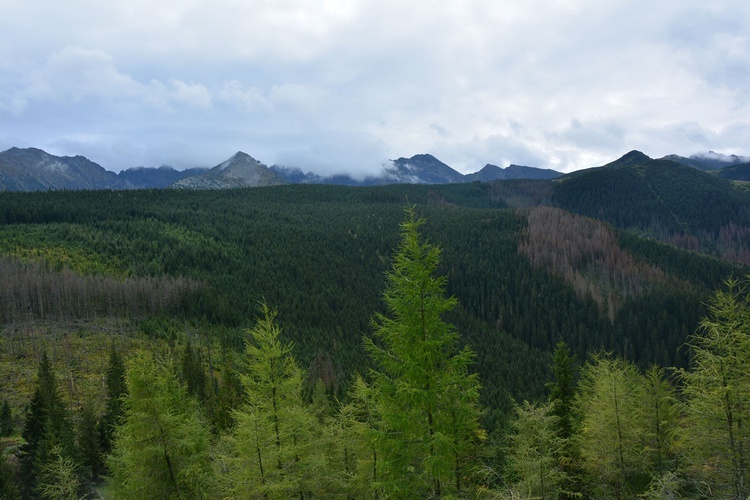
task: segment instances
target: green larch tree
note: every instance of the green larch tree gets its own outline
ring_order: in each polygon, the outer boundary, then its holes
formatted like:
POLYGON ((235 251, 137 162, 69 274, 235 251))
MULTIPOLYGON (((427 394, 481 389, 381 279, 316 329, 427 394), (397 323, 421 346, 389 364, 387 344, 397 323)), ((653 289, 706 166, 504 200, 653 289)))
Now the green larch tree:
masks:
POLYGON ((582 460, 582 465, 592 493, 595 497, 631 498, 648 484, 648 479, 644 481, 642 460, 644 425, 643 407, 644 393, 640 375, 635 366, 624 360, 612 358, 606 355, 594 355, 583 368, 576 403, 577 410, 580 414, 580 427, 576 437, 582 460))
POLYGON ((558 417, 554 415, 551 403, 531 404, 526 401, 521 405, 516 407, 516 418, 513 423, 513 433, 510 439, 510 449, 509 464, 514 474, 518 479, 513 487, 514 493, 524 498, 557 499, 563 494, 566 481, 566 474, 560 463, 559 458, 563 452, 565 441, 558 433, 558 417))
POLYGON ((701 321, 699 330, 690 338, 689 345, 692 350, 691 371, 681 371, 683 385, 682 393, 685 400, 686 427, 682 439, 690 470, 689 474, 700 479, 705 492, 721 498, 745 499, 750 493, 749 471, 750 463, 750 306, 750 282, 734 280, 728 280, 726 289, 717 291, 709 305, 709 315, 701 321))
POLYGON ((210 431, 196 401, 187 393, 187 389, 179 381, 174 364, 170 357, 155 361, 153 353, 141 352, 136 354, 129 360, 126 377, 127 395, 124 399, 124 412, 122 424, 116 428, 113 452, 108 458, 108 465, 111 472, 111 492, 115 498, 182 498, 186 499, 213 498, 215 494, 213 476, 209 457, 210 445, 210 431))
POLYGON ((275 319, 277 314, 263 303, 255 326, 249 332, 250 338, 245 347, 246 371, 240 378, 245 391, 245 402, 234 414, 234 429, 229 439, 232 456, 221 460, 226 469, 222 473, 224 494, 229 497, 246 498, 270 497, 275 498, 314 496, 320 493, 320 481, 324 476, 321 451, 316 447, 320 432, 318 421, 302 399, 303 377, 292 355, 293 344, 280 341, 281 331, 275 319))
POLYGON ((365 339, 366 348, 374 363, 371 375, 380 420, 375 441, 383 470, 376 484, 387 494, 398 496, 442 496, 448 494, 461 494, 478 459, 477 447, 485 435, 479 424, 481 411, 478 403, 480 385, 477 375, 468 370, 475 354, 468 348, 459 349, 459 336, 454 327, 443 319, 443 315, 456 307, 457 299, 445 295, 446 278, 435 275, 441 257, 439 248, 420 239, 419 229, 424 220, 416 218, 413 208, 408 208, 406 220, 401 225, 401 241, 394 258, 393 268, 387 275, 388 286, 384 294, 388 314, 377 314, 373 320, 375 339, 365 339))
POLYGON ((643 436, 644 444, 643 457, 648 466, 653 477, 660 477, 673 469, 676 457, 676 440, 680 424, 678 403, 673 386, 667 378, 664 368, 653 365, 645 373, 643 378, 644 390, 644 401, 642 407, 645 427, 643 436))

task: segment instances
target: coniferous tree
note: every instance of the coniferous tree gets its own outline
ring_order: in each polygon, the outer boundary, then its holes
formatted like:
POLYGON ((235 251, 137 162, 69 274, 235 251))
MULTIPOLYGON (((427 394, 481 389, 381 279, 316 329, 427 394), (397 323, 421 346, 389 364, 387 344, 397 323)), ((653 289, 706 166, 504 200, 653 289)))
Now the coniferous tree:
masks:
POLYGON ((104 472, 104 457, 101 450, 101 445, 96 416, 92 408, 87 404, 82 408, 78 427, 77 442, 81 465, 85 467, 90 475, 92 480, 97 480, 104 472))
POLYGON ((0 436, 6 437, 11 435, 14 429, 14 425, 11 408, 9 403, 7 399, 4 399, 3 402, 2 407, 0 410, 0 436))
POLYGON ((181 366, 182 372, 182 377, 185 382, 189 394, 201 402, 205 402, 206 398, 206 391, 207 377, 201 360, 199 354, 192 346, 192 342, 188 341, 183 354, 181 366))
POLYGON ((459 336, 453 327, 441 318, 456 307, 457 300, 445 296, 446 278, 434 276, 440 260, 440 249, 420 240, 419 229, 424 220, 417 219, 411 207, 401 227, 402 239, 394 258, 393 268, 387 275, 388 286, 383 295, 389 315, 377 314, 374 320, 376 342, 366 338, 366 347, 375 364, 372 377, 380 421, 375 441, 382 464, 382 475, 375 484, 388 494, 398 496, 442 496, 446 494, 461 494, 477 460, 477 444, 485 436, 479 424, 479 380, 468 369, 474 355, 470 348, 458 349, 459 336))
POLYGON ((78 464, 71 458, 64 455, 62 450, 59 446, 55 446, 50 450, 49 458, 40 469, 39 483, 37 487, 37 491, 39 498, 52 500, 78 500, 83 498, 80 493, 81 486, 81 481, 78 464))
POLYGON ((329 476, 329 491, 350 498, 378 498, 379 490, 373 486, 379 479, 379 464, 374 432, 378 423, 372 388, 365 383, 361 376, 357 375, 351 386, 347 403, 339 407, 335 416, 326 420, 325 427, 326 462, 329 476))
POLYGON ((105 411, 99 422, 98 426, 100 439, 100 447, 102 455, 108 455, 111 451, 115 428, 122 423, 122 417, 124 412, 123 405, 123 399, 127 392, 125 377, 125 367, 121 358, 113 346, 110 354, 109 363, 105 377, 105 381, 107 392, 105 406, 105 411))
POLYGON ((681 372, 685 400, 686 426, 683 439, 690 475, 699 479, 702 488, 714 495, 726 498, 745 499, 750 493, 750 367, 750 283, 746 281, 728 280, 726 290, 718 290, 709 305, 709 315, 701 321, 700 329, 691 339, 689 344, 693 352, 690 371, 681 372))
POLYGON ((231 429, 234 424, 233 412, 239 407, 241 401, 242 387, 238 374, 233 367, 231 354, 226 352, 224 365, 222 369, 219 385, 216 396, 216 401, 215 406, 211 414, 213 418, 213 424, 217 432, 222 433, 231 429))
POLYGON ((629 498, 638 494, 649 483, 642 460, 644 425, 643 407, 644 393, 640 375, 633 364, 604 355, 595 355, 583 368, 576 403, 577 409, 581 416, 580 430, 576 436, 589 486, 595 497, 629 498))
POLYGON ((663 368, 653 365, 646 372, 643 378, 644 392, 643 412, 644 416, 644 447, 643 458, 648 463, 652 477, 657 478, 672 471, 676 456, 676 440, 680 425, 678 404, 674 389, 667 379, 663 368))
POLYGON ((516 407, 516 418, 513 424, 513 434, 510 439, 511 443, 511 451, 509 460, 511 468, 517 478, 513 490, 524 498, 558 499, 563 495, 566 484, 566 474, 559 461, 565 442, 559 435, 558 417, 554 414, 550 403, 536 405, 525 402, 516 407))
POLYGON ((13 500, 20 498, 20 493, 15 481, 15 476, 14 471, 8 462, 5 451, 6 450, 0 449, 0 498, 4 499, 13 500))
POLYGON ((575 424, 575 382, 576 368, 568 347, 564 341, 559 341, 553 354, 553 381, 548 384, 550 394, 548 399, 550 406, 549 411, 550 415, 556 417, 552 421, 553 428, 561 446, 555 448, 557 455, 557 465, 563 473, 560 497, 565 498, 575 496, 575 492, 581 490, 580 465, 580 455, 573 437, 575 424))
POLYGON ((55 447, 60 447, 59 455, 66 459, 73 459, 76 455, 74 443, 74 433, 67 409, 59 396, 55 374, 45 351, 39 365, 37 385, 31 400, 28 406, 22 436, 25 441, 20 450, 21 493, 25 497, 33 497, 39 495, 36 490, 41 471, 51 457, 50 450, 55 447))
POLYGON ((215 492, 209 456, 210 446, 210 432, 196 401, 188 395, 186 388, 179 382, 173 361, 169 358, 160 361, 154 360, 153 354, 142 352, 135 355, 129 360, 126 378, 128 395, 124 398, 124 412, 122 424, 116 428, 113 452, 108 458, 108 465, 111 472, 111 493, 117 498, 212 498, 215 492))
POLYGON ((245 347, 246 371, 240 378, 245 391, 245 402, 234 414, 235 425, 230 439, 232 456, 225 462, 229 464, 224 476, 224 494, 231 497, 249 498, 266 496, 277 497, 303 496, 320 494, 320 481, 325 475, 322 469, 322 454, 316 445, 320 432, 318 420, 302 400, 302 375, 292 355, 292 344, 285 344, 279 338, 281 331, 275 320, 276 313, 263 302, 257 324, 249 331, 251 338, 245 347))

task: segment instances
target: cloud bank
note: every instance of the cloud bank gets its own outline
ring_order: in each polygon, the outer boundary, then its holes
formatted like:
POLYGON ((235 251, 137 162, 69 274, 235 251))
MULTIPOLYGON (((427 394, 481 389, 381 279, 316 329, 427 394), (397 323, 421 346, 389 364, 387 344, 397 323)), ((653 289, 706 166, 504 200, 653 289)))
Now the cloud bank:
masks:
POLYGON ((450 0, 443 2, 380 0, 254 0, 249 2, 188 0, 94 2, 83 0, 65 2, 5 0, 0 10, 0 148, 34 146, 56 154, 82 154, 114 171, 138 165, 214 166, 241 149, 267 164, 277 163, 325 174, 348 172, 360 177, 377 171, 387 159, 428 152, 462 172, 476 171, 488 162, 502 166, 514 163, 566 171, 602 164, 636 148, 655 158, 670 153, 687 155, 707 150, 750 156, 750 6, 741 0, 709 3, 692 0, 673 2, 566 0, 533 0, 526 2, 450 0))

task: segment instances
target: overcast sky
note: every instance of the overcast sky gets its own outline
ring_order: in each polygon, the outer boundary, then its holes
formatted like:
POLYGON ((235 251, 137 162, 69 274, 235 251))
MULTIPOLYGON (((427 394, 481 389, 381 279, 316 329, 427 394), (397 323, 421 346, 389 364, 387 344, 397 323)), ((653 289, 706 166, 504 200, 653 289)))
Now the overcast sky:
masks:
POLYGON ((465 174, 490 163, 504 167, 512 163, 566 171, 600 165, 636 148, 652 157, 709 151, 750 156, 750 3, 746 0, 430 0, 0 0, 0 148, 37 147, 58 155, 83 155, 113 171, 135 166, 214 166, 240 150, 269 165, 279 163, 321 173, 374 172, 388 159, 428 152, 465 174))

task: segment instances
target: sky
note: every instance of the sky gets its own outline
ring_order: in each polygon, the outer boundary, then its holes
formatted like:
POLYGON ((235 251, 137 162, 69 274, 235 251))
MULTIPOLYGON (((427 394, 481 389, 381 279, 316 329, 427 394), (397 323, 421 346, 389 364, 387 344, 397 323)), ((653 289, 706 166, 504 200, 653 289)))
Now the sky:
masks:
POLYGON ((267 165, 280 164, 320 174, 350 173, 356 177, 377 173, 387 160, 428 152, 462 173, 477 171, 488 163, 504 167, 512 163, 568 172, 607 163, 635 148, 654 158, 674 153, 686 156, 711 150, 724 154, 750 155, 750 3, 745 0, 449 0, 65 0, 0 0, 0 150, 16 147, 36 147, 57 155, 82 155, 113 171, 137 166, 212 167, 242 150, 267 165))

